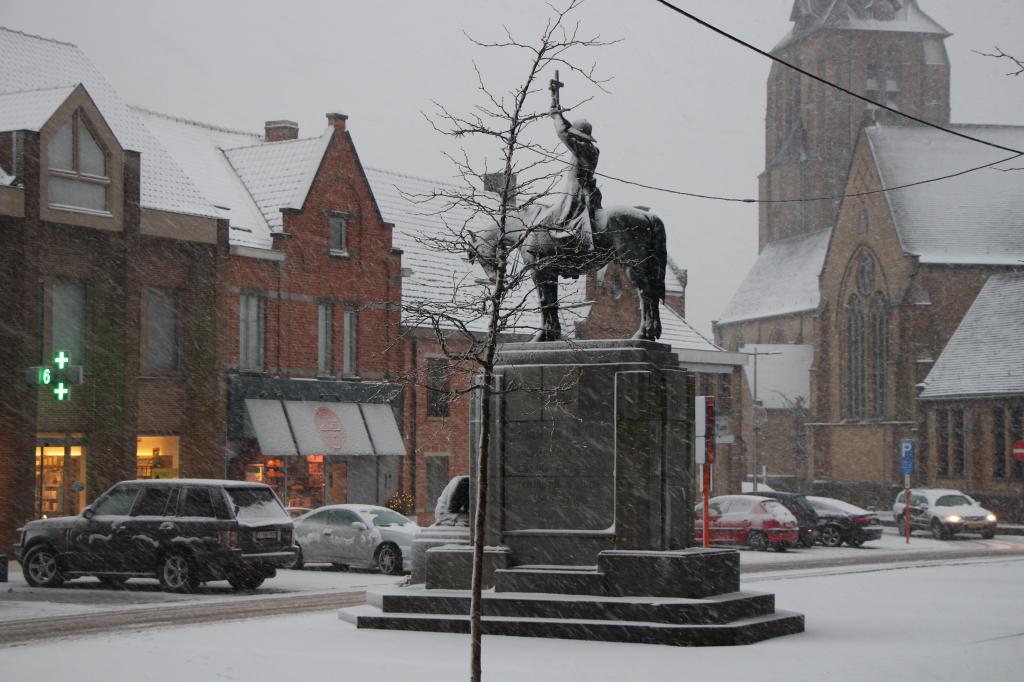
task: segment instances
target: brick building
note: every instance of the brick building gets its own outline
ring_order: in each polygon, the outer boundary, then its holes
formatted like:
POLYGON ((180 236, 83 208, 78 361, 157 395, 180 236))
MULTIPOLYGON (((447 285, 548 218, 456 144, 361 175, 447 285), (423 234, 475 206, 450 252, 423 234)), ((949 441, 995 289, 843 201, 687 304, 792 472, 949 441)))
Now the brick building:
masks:
POLYGON ((215 477, 223 473, 223 460, 208 444, 223 442, 225 424, 219 377, 218 343, 228 244, 227 225, 106 82, 75 46, 0 28, 0 299, 0 366, 7 379, 0 387, 0 551, 11 546, 17 526, 31 518, 75 513, 115 481, 140 475, 215 477), (84 382, 64 394, 62 385, 29 386, 23 378, 30 366, 63 364, 67 356, 84 370, 84 382))
MULTIPOLYGON (((786 378, 790 394, 780 401, 780 385, 762 375, 756 398, 767 408, 767 421, 755 431, 752 419, 744 425, 745 438, 759 443, 760 461, 779 482, 788 480, 789 487, 828 490, 838 485, 864 503, 891 504, 891 487, 901 481, 897 464, 898 440, 916 437, 925 464, 918 473, 920 482, 963 488, 978 494, 1006 492, 1008 481, 963 475, 966 470, 989 471, 995 451, 978 440, 970 450, 974 465, 937 470, 935 445, 917 393, 989 277, 1022 267, 1020 178, 988 169, 937 183, 880 191, 994 162, 1006 153, 906 121, 775 65, 769 80, 766 126, 767 160, 761 179, 762 199, 841 197, 845 199, 761 205, 758 259, 714 328, 717 342, 732 349, 780 354, 763 358, 765 369, 779 362, 800 376, 786 378)), ((949 67, 943 41, 949 34, 926 15, 915 1, 794 3, 794 28, 774 52, 846 87, 925 120, 949 127, 949 67)), ((953 125, 956 131, 1017 148, 1024 142, 1021 127, 953 125)), ((742 399, 751 414, 754 378, 748 372, 742 399)), ((1011 438, 1012 406, 1006 405, 1004 441, 1011 438)), ((942 442, 955 435, 956 427, 947 425, 942 442)), ((754 451, 748 447, 748 473, 754 451)))

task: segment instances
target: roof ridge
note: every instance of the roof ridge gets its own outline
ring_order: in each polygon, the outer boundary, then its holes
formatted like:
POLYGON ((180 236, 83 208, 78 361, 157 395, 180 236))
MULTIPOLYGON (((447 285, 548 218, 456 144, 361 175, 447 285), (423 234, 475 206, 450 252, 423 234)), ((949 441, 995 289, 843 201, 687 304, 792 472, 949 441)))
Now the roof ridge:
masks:
POLYGON ((14 29, 4 26, 0 26, 0 30, 21 35, 26 37, 54 43, 78 49, 77 45, 69 42, 57 40, 55 39, 14 29))
POLYGON ((5 91, 0 94, 1 96, 52 91, 68 89, 73 89, 84 84, 80 82, 55 86, 50 86, 30 89, 5 91))
POLYGON ((453 182, 447 182, 425 177, 398 172, 371 166, 364 166, 364 169, 376 172, 384 173, 390 175, 413 180, 417 180, 434 184, 439 184, 451 186, 458 186, 453 182))
POLYGON ((268 141, 264 140, 251 144, 224 148, 224 151, 235 151, 260 147, 267 147, 287 143, 308 142, 323 139, 324 133, 319 134, 321 135, 285 140, 268 141))
POLYGON ((251 132, 239 129, 231 128, 184 117, 161 112, 138 105, 130 104, 129 109, 146 114, 151 115, 216 131, 244 135, 252 137, 260 137, 259 133, 251 132))

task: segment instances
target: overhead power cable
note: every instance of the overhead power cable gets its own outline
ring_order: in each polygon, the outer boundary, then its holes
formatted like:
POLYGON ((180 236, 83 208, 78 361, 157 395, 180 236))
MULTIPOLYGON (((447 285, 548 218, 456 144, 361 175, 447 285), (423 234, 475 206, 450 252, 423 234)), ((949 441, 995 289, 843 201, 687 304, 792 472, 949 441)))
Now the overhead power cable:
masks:
POLYGON ((744 40, 715 26, 666 0, 656 0, 657 2, 708 29, 740 45, 805 76, 874 106, 918 123, 964 139, 1012 153, 1018 156, 1024 155, 1024 151, 1002 145, 953 130, 900 111, 896 109, 875 101, 803 69, 744 40))

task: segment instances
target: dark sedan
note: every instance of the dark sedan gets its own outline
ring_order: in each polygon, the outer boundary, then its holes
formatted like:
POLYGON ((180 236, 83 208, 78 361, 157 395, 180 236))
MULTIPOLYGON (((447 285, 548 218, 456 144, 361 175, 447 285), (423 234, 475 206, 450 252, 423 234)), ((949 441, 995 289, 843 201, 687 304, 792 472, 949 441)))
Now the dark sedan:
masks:
POLYGON ((844 543, 857 548, 867 541, 880 539, 882 535, 882 527, 877 514, 840 500, 829 498, 808 496, 807 500, 814 508, 818 515, 818 541, 828 547, 836 547, 844 543))

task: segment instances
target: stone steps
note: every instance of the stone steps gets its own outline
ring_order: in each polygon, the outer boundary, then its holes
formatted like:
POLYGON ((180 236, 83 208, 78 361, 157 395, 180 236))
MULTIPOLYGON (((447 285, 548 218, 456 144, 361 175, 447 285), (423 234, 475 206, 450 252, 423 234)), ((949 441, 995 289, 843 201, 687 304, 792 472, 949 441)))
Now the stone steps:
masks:
MULTIPOLYGON (((804 617, 800 614, 779 611, 774 613, 736 620, 728 623, 676 624, 641 621, 571 618, 541 618, 494 616, 483 616, 481 620, 482 632, 486 635, 520 636, 682 646, 725 646, 750 644, 774 637, 804 632, 804 617)), ((470 628, 469 615, 406 613, 388 613, 370 604, 339 610, 339 617, 362 628, 450 633, 468 633, 470 628)))

